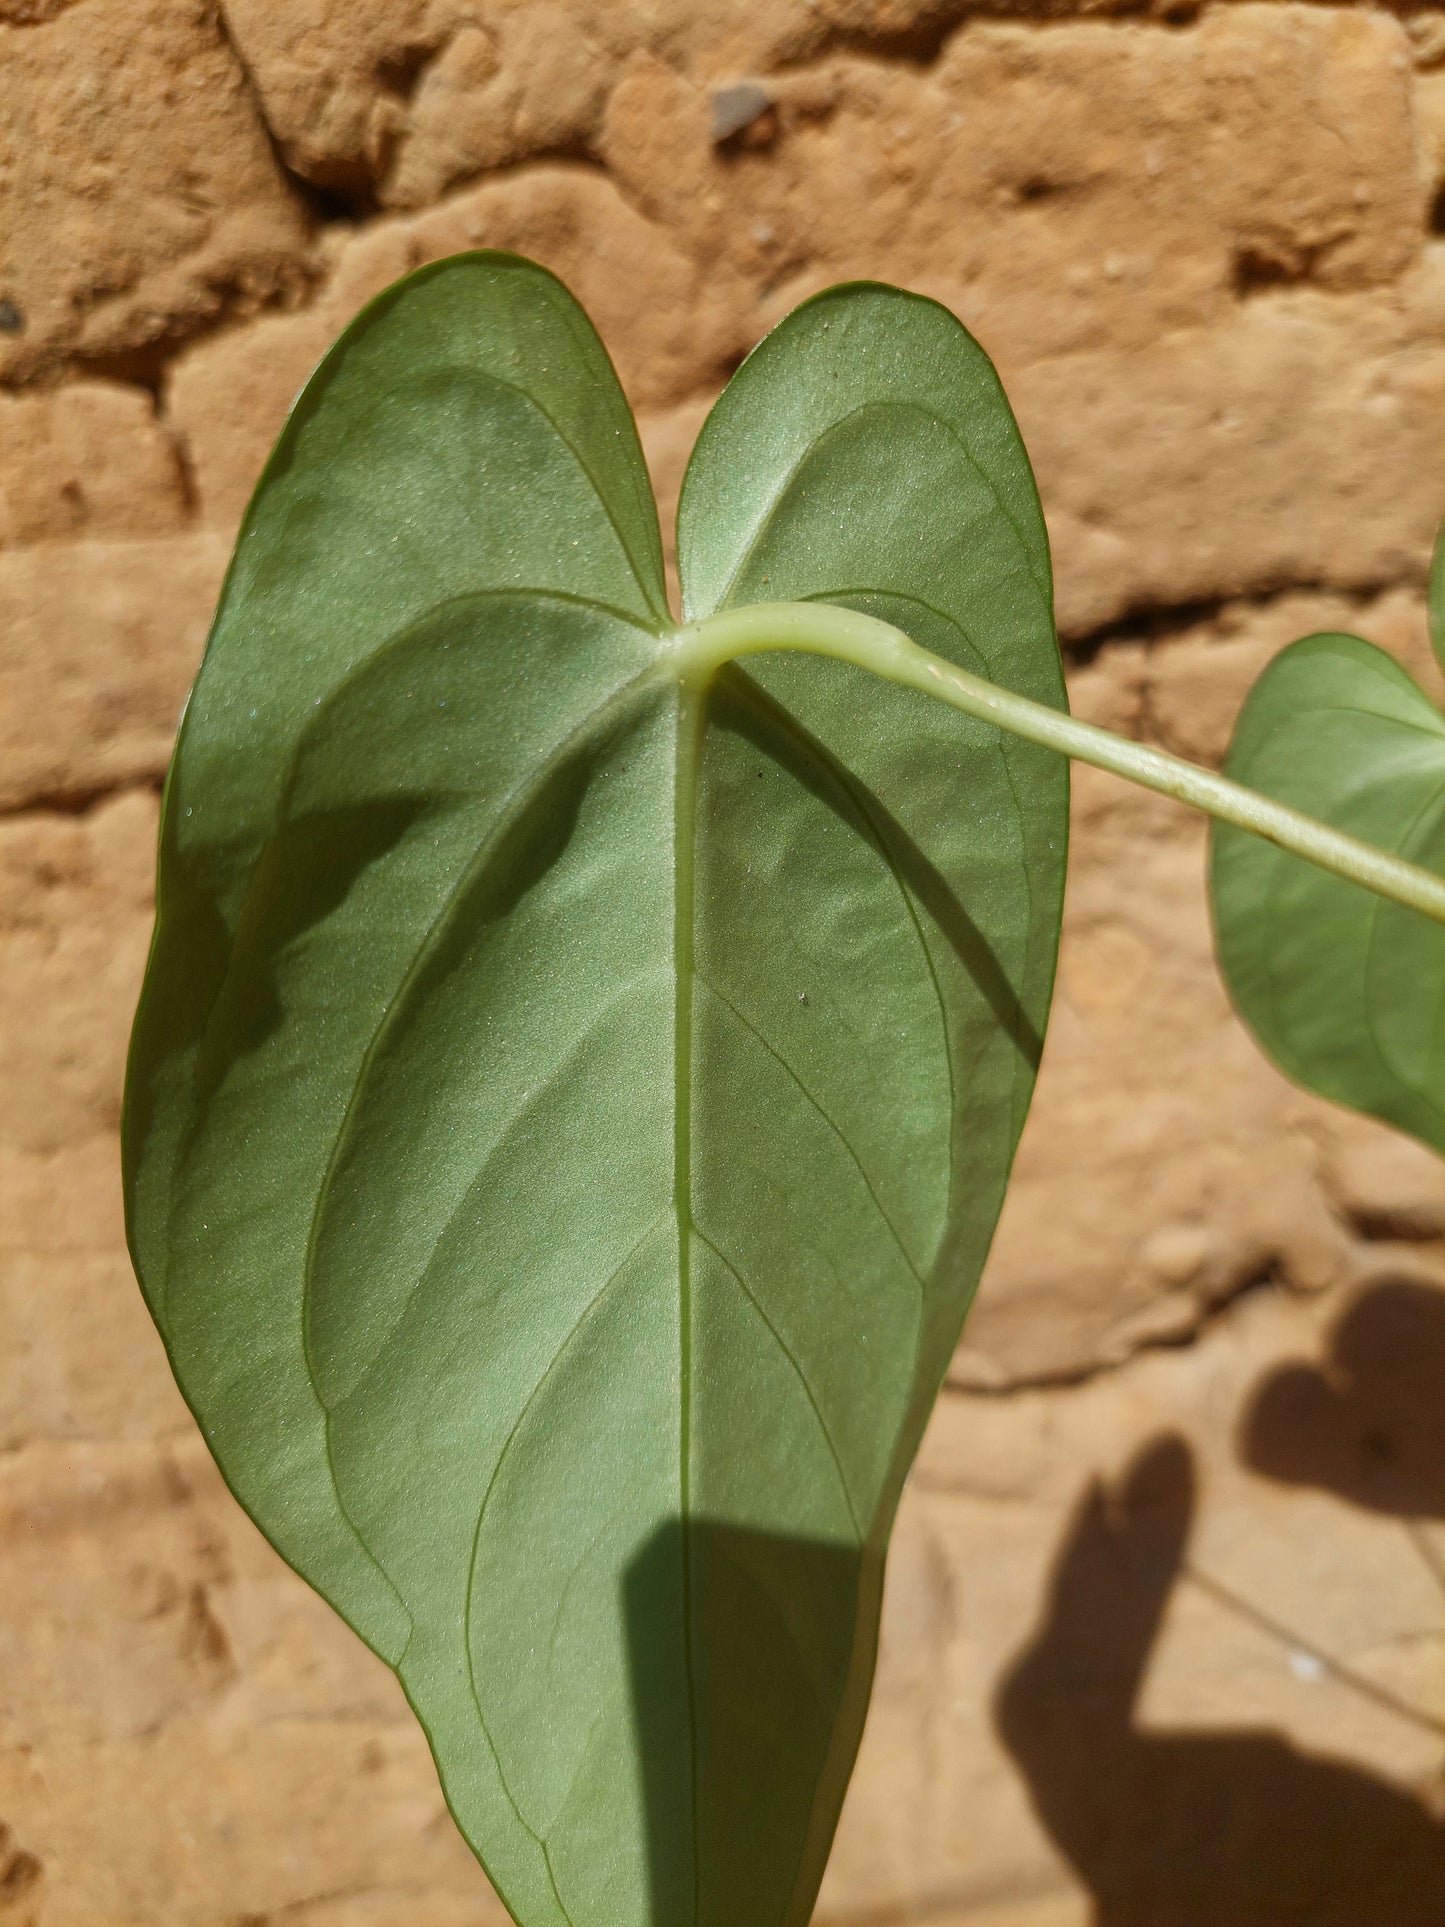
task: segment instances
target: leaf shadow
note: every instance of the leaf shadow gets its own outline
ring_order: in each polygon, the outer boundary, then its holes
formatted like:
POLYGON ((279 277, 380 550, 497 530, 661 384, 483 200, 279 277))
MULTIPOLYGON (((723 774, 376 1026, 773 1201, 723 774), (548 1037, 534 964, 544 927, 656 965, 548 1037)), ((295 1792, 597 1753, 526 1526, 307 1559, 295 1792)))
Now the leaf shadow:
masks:
MULTIPOLYGON (((341 906, 368 870, 388 857, 423 818, 465 800, 443 795, 398 793, 336 808, 309 812, 284 823, 258 860, 233 936, 224 983, 212 1006, 197 1070, 198 1095, 210 1096, 240 1060, 264 1046, 285 1021, 287 1012, 280 986, 289 953, 304 936, 341 906)), ((422 970, 411 990, 418 995, 474 944, 482 927, 500 922, 545 878, 570 843, 606 743, 579 743, 551 764, 484 835, 467 870, 455 879, 449 904, 421 945, 422 970)))
POLYGON ((229 942, 222 977, 208 1015, 196 1072, 197 1095, 202 1100, 214 1094, 236 1062, 262 1048, 281 1026, 287 1013, 277 983, 286 953, 344 902, 363 874, 393 849, 433 803, 426 796, 394 795, 327 810, 311 811, 284 822, 265 846, 255 866, 229 942))
POLYGON ((652 1927, 731 1927, 736 1921, 798 1923, 810 1917, 861 1734, 873 1668, 883 1560, 877 1549, 746 1528, 716 1520, 672 1518, 657 1528, 628 1567, 623 1588, 638 1758, 641 1762, 652 1927), (678 1652, 678 1624, 684 1625, 685 1650, 678 1652))
POLYGON ((1027 1780, 1035 1810, 1051 1838, 1095 1898, 1094 1927, 1223 1927, 1432 1927, 1445 1917, 1445 1826, 1420 1798, 1344 1760, 1315 1755, 1264 1728, 1176 1731, 1141 1724, 1140 1691, 1173 1590, 1183 1571, 1197 1495, 1193 1458, 1183 1440, 1170 1433, 1144 1445, 1113 1492, 1092 1480, 1079 1500, 1057 1555, 1040 1624, 999 1685, 993 1709, 998 1733, 1027 1780))
POLYGON ((1445 1519, 1445 1293, 1411 1278, 1379 1281, 1354 1299, 1333 1327, 1323 1363, 1291 1362, 1270 1374, 1255 1393, 1240 1425, 1240 1454, 1250 1467, 1277 1481, 1325 1490, 1364 1509, 1411 1521, 1445 1519))
POLYGON ((754 680, 733 667, 719 675, 710 719, 742 736, 757 751, 782 766, 854 831, 861 830, 877 847, 963 966, 997 1021, 1031 1070, 1037 1071, 1043 1050, 1043 1035, 1026 1010, 996 952, 947 879, 884 803, 841 763, 825 745, 754 680))

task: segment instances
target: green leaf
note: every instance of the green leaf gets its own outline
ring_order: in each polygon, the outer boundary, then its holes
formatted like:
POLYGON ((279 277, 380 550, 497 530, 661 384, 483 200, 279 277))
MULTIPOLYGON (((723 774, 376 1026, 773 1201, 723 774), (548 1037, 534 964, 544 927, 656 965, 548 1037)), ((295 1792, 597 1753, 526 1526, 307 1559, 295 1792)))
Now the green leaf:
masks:
MULTIPOLYGON (((1445 1153, 1445 927, 1239 831, 1214 825, 1211 886, 1219 960, 1236 1005, 1268 1053, 1291 1077, 1328 1098, 1392 1123, 1445 1153)), ((1273 660, 1253 688, 1237 725, 1225 769, 1235 779, 1436 873, 1445 873, 1445 721, 1405 671, 1380 649, 1352 636, 1324 634, 1302 639, 1273 660)))
MULTIPOLYGON (((125 1129, 131 1248, 180 1382, 232 1487, 277 1547, 397 1670, 432 1740, 452 1811, 525 1927, 779 1927, 808 1920, 867 1707, 885 1546, 899 1492, 985 1254, 1036 1069, 1056 946, 1067 820, 1063 762, 845 667, 764 657, 700 690, 679 675, 651 497, 626 404, 585 317, 551 276, 515 258, 475 254, 422 271, 384 295, 347 330, 299 401, 249 512, 166 788, 157 934, 133 1046, 125 1129)), ((888 289, 857 287, 822 297, 788 320, 743 367, 706 426, 684 490, 681 560, 691 614, 743 601, 822 595, 883 613, 932 648, 1061 702, 1043 529, 1023 449, 988 361, 945 310, 888 289)))

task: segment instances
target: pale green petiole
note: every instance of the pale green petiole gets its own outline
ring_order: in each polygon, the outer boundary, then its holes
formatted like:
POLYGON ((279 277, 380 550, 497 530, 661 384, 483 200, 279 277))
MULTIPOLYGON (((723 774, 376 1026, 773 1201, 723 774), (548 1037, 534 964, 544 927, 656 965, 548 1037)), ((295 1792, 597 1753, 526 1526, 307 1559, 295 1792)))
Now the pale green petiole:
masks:
POLYGON ((851 662, 889 681, 930 694, 977 719, 1186 803, 1445 925, 1445 880, 1206 769, 1082 721, 1008 691, 920 648, 898 629, 861 613, 823 602, 757 604, 724 611, 676 632, 676 664, 683 679, 707 678, 731 658, 779 650, 804 651, 851 662))

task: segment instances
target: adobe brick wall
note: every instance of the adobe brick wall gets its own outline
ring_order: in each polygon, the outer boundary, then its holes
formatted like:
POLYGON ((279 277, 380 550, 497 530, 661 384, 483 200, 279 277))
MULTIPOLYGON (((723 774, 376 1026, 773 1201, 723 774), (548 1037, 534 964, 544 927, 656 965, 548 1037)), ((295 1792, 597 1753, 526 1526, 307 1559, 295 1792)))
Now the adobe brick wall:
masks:
MULTIPOLYGON (((292 393, 355 308, 411 265, 468 246, 514 247, 560 272, 596 318, 638 411, 666 511, 709 399, 762 330, 819 286, 878 275, 947 301, 996 357, 1033 452, 1055 545, 1060 620, 1079 712, 1205 761, 1219 758, 1244 689, 1273 651, 1310 628, 1349 627, 1394 650, 1435 689, 1421 595, 1445 480, 1445 16, 1347 4, 964 5, 955 0, 125 0, 0 0, 0 1912, 0 1927, 482 1927, 503 1917, 446 1818, 424 1746, 390 1677, 272 1555, 222 1489, 169 1378, 121 1245, 114 1144, 125 1040, 147 940, 157 788, 243 503, 292 393), (725 131, 740 81, 767 96, 755 118, 725 131)), ((1445 1175, 1426 1153, 1295 1092, 1265 1065, 1226 1007, 1210 963, 1199 825, 1088 771, 1079 776, 1068 935, 1046 1065, 989 1274, 899 1523, 875 1710, 818 1918, 839 1927, 1145 1927, 1136 1889, 1161 1838, 1227 1883, 1204 1921, 1375 1920, 1332 1859, 1342 1838, 1404 1871, 1379 1927, 1445 1917, 1445 1593, 1436 1516, 1445 1514, 1445 1175), (1313 1457, 1268 1428, 1283 1363, 1331 1359, 1313 1457), (1304 1901, 1261 1899, 1283 1858, 1317 1869, 1304 1901)))

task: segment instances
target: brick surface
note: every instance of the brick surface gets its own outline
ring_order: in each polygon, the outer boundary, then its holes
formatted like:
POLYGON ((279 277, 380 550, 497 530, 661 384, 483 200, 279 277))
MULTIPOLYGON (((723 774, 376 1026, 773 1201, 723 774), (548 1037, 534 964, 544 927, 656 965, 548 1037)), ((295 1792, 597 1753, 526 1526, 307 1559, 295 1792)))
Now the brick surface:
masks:
MULTIPOLYGON (((594 314, 638 413, 667 522, 696 429, 733 365, 798 298, 840 279, 878 275, 947 301, 997 358, 1035 460, 1055 547, 1060 616, 1079 713, 1202 761, 1218 761, 1247 686, 1279 647, 1320 627, 1365 633, 1441 691, 1424 636, 1423 577, 1445 498, 1445 15, 1352 5, 1008 3, 976 17, 954 0, 617 0, 0 0, 0 1737, 0 1922, 27 1927, 500 1927, 503 1914, 447 1819, 425 1744, 390 1676, 269 1551, 211 1469, 128 1273, 114 1144, 128 1023, 148 941, 157 791, 241 512, 296 388, 356 309, 410 266, 468 247, 512 247, 555 268, 594 314)), ((1163 803, 1081 772, 1060 990, 1036 1102, 988 1274, 898 1525, 875 1706, 818 1918, 837 1927, 1157 1927, 1169 1915, 1158 1843, 1205 1882, 1192 1924, 1414 1927, 1445 1916, 1445 1432, 1445 1177, 1434 1158, 1294 1091, 1258 1056, 1217 986, 1202 888, 1204 832, 1163 803)))

